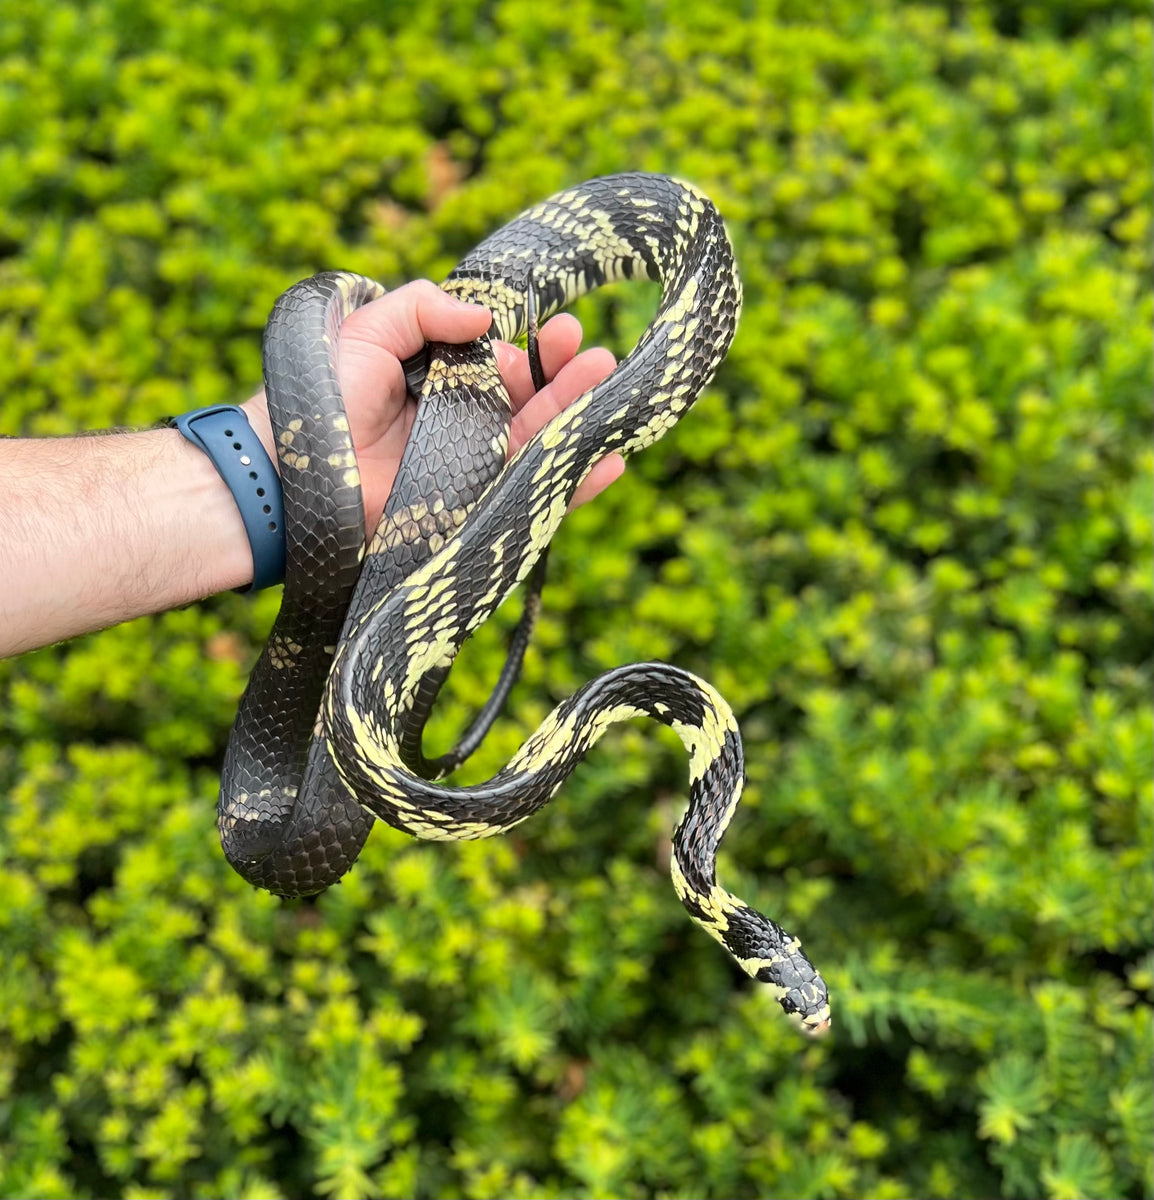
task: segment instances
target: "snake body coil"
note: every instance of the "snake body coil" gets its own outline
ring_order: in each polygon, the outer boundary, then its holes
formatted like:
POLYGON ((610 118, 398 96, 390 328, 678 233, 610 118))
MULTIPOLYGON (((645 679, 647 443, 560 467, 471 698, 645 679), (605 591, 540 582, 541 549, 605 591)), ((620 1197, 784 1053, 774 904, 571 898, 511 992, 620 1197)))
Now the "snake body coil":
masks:
POLYGON ((452 840, 486 837, 507 830, 547 803, 588 750, 614 722, 644 715, 673 727, 690 753, 690 800, 673 838, 672 879, 685 909, 810 1033, 829 1026, 826 987, 794 937, 715 883, 715 855, 741 795, 743 750, 733 713, 714 689, 688 672, 659 662, 622 667, 594 679, 555 709, 501 772, 482 784, 456 788, 431 781, 418 745, 429 707, 462 644, 540 560, 581 480, 607 452, 631 453, 657 440, 685 413, 719 367, 735 332, 742 299, 732 251, 717 209, 697 188, 665 177, 634 174, 593 180, 536 205, 481 244, 451 273, 443 288, 493 311, 494 335, 510 341, 581 294, 609 281, 638 277, 661 280, 659 311, 631 354, 604 380, 562 411, 505 465, 509 404, 488 341, 430 348, 416 424, 387 508, 362 564, 363 519, 356 462, 337 386, 333 354, 342 317, 381 292, 371 281, 344 274, 317 276, 278 300, 266 337, 266 382, 285 490, 288 565, 282 610, 249 684, 227 751, 218 820, 227 857, 249 881, 284 895, 309 894, 336 880, 355 859, 374 817, 421 838, 452 840))

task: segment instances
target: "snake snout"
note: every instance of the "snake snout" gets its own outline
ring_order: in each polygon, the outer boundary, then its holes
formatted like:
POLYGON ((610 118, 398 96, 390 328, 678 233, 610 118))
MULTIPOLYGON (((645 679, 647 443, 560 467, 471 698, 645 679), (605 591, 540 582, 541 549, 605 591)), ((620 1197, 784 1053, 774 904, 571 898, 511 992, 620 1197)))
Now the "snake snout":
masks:
POLYGON ((783 960, 762 967, 757 973, 756 978, 767 985, 783 1009, 805 1034, 813 1036, 825 1033, 830 1026, 828 990, 823 979, 806 957, 798 951, 792 960, 783 960))

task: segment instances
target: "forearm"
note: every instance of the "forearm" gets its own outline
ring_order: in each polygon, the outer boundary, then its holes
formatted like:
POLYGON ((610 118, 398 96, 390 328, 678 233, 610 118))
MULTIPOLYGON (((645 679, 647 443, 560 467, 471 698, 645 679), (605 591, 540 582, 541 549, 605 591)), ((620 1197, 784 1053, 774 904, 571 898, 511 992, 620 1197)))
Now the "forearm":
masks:
MULTIPOLYGON (((53 439, 0 439, 0 564, 0 658, 148 613, 158 612, 252 581, 252 558, 241 517, 229 490, 206 455, 175 430, 159 429, 97 436, 53 439)), ((252 423, 267 440, 258 409, 252 423)))
MULTIPOLYGON (((244 524, 232 494, 205 453, 173 428, 64 439, 0 439, 0 658, 150 613, 158 612, 252 582, 253 560, 244 524)), ((491 322, 487 310, 456 301, 428 282, 411 283, 351 314, 342 330, 342 388, 354 433, 369 526, 374 528, 393 482, 410 429, 413 407, 407 399, 401 362, 429 341, 465 342, 482 334, 491 322)), ((525 353, 499 342, 496 349, 515 412, 509 445, 518 447, 561 409, 607 376, 615 363, 605 350, 590 350, 577 356, 581 328, 571 317, 560 316, 541 329, 541 348, 552 383, 535 394, 525 353)), ((573 503, 583 503, 618 477, 624 465, 619 455, 611 455, 599 462, 578 490, 573 503)), ((263 394, 242 405, 250 424, 276 464, 271 428, 263 394)))

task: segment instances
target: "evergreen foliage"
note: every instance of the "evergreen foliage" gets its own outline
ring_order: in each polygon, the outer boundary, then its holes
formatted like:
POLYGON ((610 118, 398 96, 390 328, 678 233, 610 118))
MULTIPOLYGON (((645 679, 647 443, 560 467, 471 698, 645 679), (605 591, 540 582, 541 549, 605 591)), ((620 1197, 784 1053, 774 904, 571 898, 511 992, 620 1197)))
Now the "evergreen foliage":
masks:
MULTIPOLYGON (((1151 1197, 1151 948, 1151 28, 1148 4, 1092 2, 658 4, 657 0, 418 2, 0 0, 0 429, 42 435, 155 419, 246 394, 259 378, 259 330, 277 293, 313 270, 347 266, 391 283, 446 273, 461 252, 525 205, 595 173, 648 168, 690 177, 719 201, 736 243, 748 303, 731 357, 695 412, 558 536, 543 622, 512 705, 466 777, 496 770, 555 701, 600 669, 647 658, 669 659, 710 679, 739 712, 751 779, 722 861, 734 889, 799 933, 832 986, 835 1031, 806 1045, 682 913, 667 877, 668 831, 687 789, 680 745, 652 727, 633 724, 608 738, 544 813, 506 839, 462 846, 418 844, 381 827, 345 884, 312 901, 280 903, 233 876, 215 844, 218 763, 238 696, 278 599, 228 596, 0 664, 0 1195, 7 1197, 337 1197, 1151 1197)), ((482 630, 465 651, 429 740, 443 746, 489 690, 514 611, 482 630)), ((652 290, 624 287, 581 304, 588 340, 626 351, 653 312, 652 290)))

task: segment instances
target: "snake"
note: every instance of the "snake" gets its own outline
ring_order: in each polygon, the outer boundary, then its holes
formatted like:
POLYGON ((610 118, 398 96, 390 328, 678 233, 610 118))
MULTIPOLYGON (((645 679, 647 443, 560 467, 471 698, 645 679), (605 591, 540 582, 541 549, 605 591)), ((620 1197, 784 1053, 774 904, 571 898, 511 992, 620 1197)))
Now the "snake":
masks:
POLYGON ((622 666, 599 675, 558 704, 501 770, 484 782, 457 787, 442 778, 477 745, 514 679, 539 598, 544 556, 580 483, 607 453, 633 454, 658 440, 686 413, 717 371, 736 332, 743 297, 732 245, 717 207, 698 187, 667 176, 636 172, 591 179, 529 208, 467 253, 440 286, 453 297, 487 306, 493 318, 488 334, 465 345, 434 343, 404 365, 408 389, 419 399, 413 426, 384 514, 366 546, 358 464, 337 377, 339 329, 349 313, 385 293, 381 284, 351 272, 324 272, 292 287, 277 301, 266 327, 263 350, 264 381, 284 494, 287 561, 282 605, 240 702, 224 757, 217 821, 225 856, 248 882, 287 898, 314 894, 338 881, 352 865, 376 819, 418 838, 450 842, 503 834, 548 803, 592 746, 616 723, 644 716, 673 728, 689 755, 689 799, 673 833, 670 870, 675 891, 689 916, 810 1035, 830 1027, 828 988, 795 936, 718 884, 715 860, 744 786, 744 751, 735 715, 715 687, 684 669, 660 661, 622 666), (536 337, 539 322, 594 288, 635 277, 661 283, 657 312, 631 352, 601 381, 570 403, 508 459, 510 400, 496 363, 492 341, 527 339, 536 385, 543 383, 536 337), (456 749, 439 760, 424 757, 420 733, 462 643, 528 578, 530 597, 492 700, 456 749))

